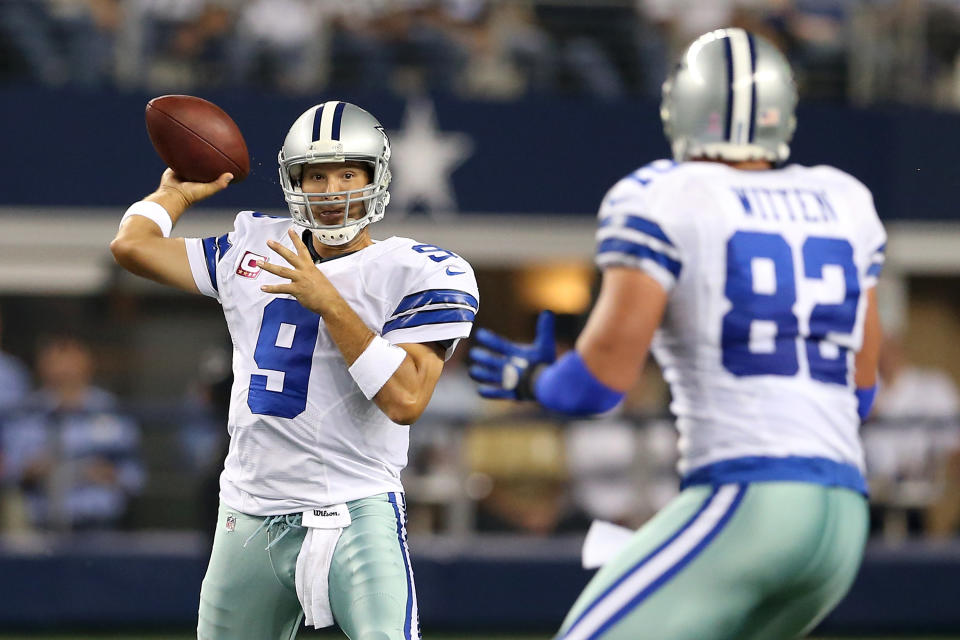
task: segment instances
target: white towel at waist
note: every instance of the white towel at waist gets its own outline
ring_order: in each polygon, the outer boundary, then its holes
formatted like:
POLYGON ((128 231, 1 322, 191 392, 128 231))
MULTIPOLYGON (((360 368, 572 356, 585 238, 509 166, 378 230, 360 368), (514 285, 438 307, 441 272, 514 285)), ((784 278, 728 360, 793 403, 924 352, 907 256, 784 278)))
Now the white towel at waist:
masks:
POLYGON ((351 520, 346 504, 339 504, 311 510, 304 512, 302 524, 307 530, 296 564, 295 581, 297 595, 304 611, 306 624, 317 629, 333 625, 334 621, 329 595, 329 573, 336 545, 344 528, 350 524, 351 520))

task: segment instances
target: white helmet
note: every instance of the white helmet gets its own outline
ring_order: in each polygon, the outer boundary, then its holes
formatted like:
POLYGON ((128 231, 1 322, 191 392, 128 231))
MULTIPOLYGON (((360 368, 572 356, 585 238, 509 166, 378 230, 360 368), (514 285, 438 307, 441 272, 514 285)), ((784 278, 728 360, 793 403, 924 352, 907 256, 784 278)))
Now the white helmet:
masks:
POLYGON ((382 126, 370 113, 353 104, 336 101, 329 101, 310 108, 297 119, 288 132, 278 157, 281 186, 293 220, 299 225, 309 229, 320 242, 326 245, 341 245, 351 241, 365 226, 381 219, 391 196, 387 190, 391 179, 389 167, 390 144, 382 126), (301 186, 304 164, 357 161, 370 165, 371 182, 362 188, 344 191, 324 193, 303 193, 301 186), (344 217, 342 223, 335 225, 323 225, 314 218, 311 205, 344 205, 344 217), (356 203, 363 203, 364 216, 350 219, 350 207, 356 203))

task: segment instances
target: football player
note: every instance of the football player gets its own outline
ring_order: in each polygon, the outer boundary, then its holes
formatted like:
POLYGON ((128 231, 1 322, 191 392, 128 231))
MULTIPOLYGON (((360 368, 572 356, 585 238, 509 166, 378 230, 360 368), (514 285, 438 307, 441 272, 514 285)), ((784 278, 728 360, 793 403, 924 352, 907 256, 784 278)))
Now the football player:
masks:
POLYGON ((641 529, 592 579, 568 614, 557 637, 566 640, 773 640, 800 637, 822 619, 846 593, 860 565, 868 524, 863 454, 857 428, 872 404, 880 333, 874 289, 884 261, 885 234, 867 188, 848 174, 828 166, 783 165, 795 126, 796 89, 788 62, 768 41, 740 29, 723 29, 702 36, 689 47, 663 87, 661 118, 675 159, 652 162, 612 186, 600 205, 596 262, 604 274, 600 294, 574 349, 555 361, 551 316, 541 315, 534 344, 521 346, 482 329, 477 332, 471 371, 485 397, 535 400, 548 409, 572 415, 600 413, 614 408, 633 385, 650 348, 669 382, 680 438, 681 493, 641 529))
POLYGON ((384 130, 371 114, 350 103, 331 101, 309 108, 292 125, 279 153, 280 183, 293 220, 246 210, 237 215, 232 231, 210 238, 169 238, 171 228, 189 206, 227 187, 230 173, 211 183, 182 182, 168 168, 157 190, 128 209, 110 249, 123 268, 161 283, 215 298, 222 306, 233 343, 233 384, 228 426, 230 445, 221 479, 218 523, 211 557, 200 595, 198 637, 202 639, 286 639, 295 637, 301 619, 318 628, 337 623, 352 640, 408 640, 419 637, 417 604, 406 539, 406 507, 399 474, 407 462, 409 427, 426 407, 443 365, 460 339, 468 336, 478 307, 477 285, 470 265, 457 254, 403 237, 372 241, 368 225, 381 219, 389 201, 390 145, 384 130))

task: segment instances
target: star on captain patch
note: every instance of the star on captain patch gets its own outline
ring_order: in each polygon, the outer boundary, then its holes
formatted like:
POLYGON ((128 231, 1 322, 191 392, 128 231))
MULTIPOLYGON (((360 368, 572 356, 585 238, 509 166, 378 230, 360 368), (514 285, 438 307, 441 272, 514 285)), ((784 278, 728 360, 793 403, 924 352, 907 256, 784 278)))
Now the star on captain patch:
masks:
POLYGON ((458 211, 452 180, 452 173, 472 155, 474 145, 470 136, 461 132, 442 132, 439 128, 433 104, 424 98, 408 101, 400 130, 390 132, 392 156, 391 168, 394 175, 390 186, 391 200, 391 211, 402 216, 420 206, 433 217, 446 217, 458 211))

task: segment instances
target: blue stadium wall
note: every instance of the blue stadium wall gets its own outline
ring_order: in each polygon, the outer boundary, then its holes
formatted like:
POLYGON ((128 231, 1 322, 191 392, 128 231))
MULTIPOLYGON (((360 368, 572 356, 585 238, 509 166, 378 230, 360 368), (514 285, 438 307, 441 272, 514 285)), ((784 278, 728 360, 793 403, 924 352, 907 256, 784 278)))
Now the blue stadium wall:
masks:
MULTIPOLYGON (((650 101, 597 102, 585 99, 531 99, 518 102, 465 102, 439 97, 433 101, 440 130, 468 133, 473 142, 473 155, 452 175, 458 201, 463 212, 591 214, 611 182, 649 161, 670 155, 660 127, 657 104, 650 101)), ((147 95, 60 92, 41 89, 0 88, 0 205, 122 206, 154 188, 163 166, 149 144, 142 118, 147 95)), ((860 110, 839 106, 806 104, 801 107, 792 161, 808 164, 829 163, 853 173, 873 189, 882 218, 945 220, 956 218, 954 203, 958 176, 955 141, 960 140, 960 115, 901 108, 860 110)), ((356 101, 375 113, 389 130, 400 129, 407 104, 399 98, 315 95, 296 97, 262 94, 219 93, 202 95, 226 108, 242 128, 252 155, 252 178, 217 197, 217 207, 282 209, 284 205, 276 179, 276 154, 290 124, 307 107, 330 97, 356 101)))
MULTIPOLYGON (((80 628, 161 629, 189 628, 195 625, 200 583, 206 566, 206 550, 196 545, 164 552, 132 548, 129 544, 113 544, 110 549, 95 550, 81 543, 72 548, 41 554, 0 553, 0 630, 29 629, 76 630, 80 628)), ((519 632, 530 631, 549 633, 558 627, 567 609, 593 573, 581 569, 574 545, 566 545, 566 552, 555 552, 550 542, 528 539, 517 545, 516 541, 485 542, 480 550, 462 548, 453 552, 422 547, 413 557, 422 625, 428 633, 444 630, 519 632)), ((821 633, 943 633, 960 631, 960 606, 957 599, 960 583, 960 546, 904 546, 897 549, 869 548, 861 571, 849 595, 819 628, 821 633)))

